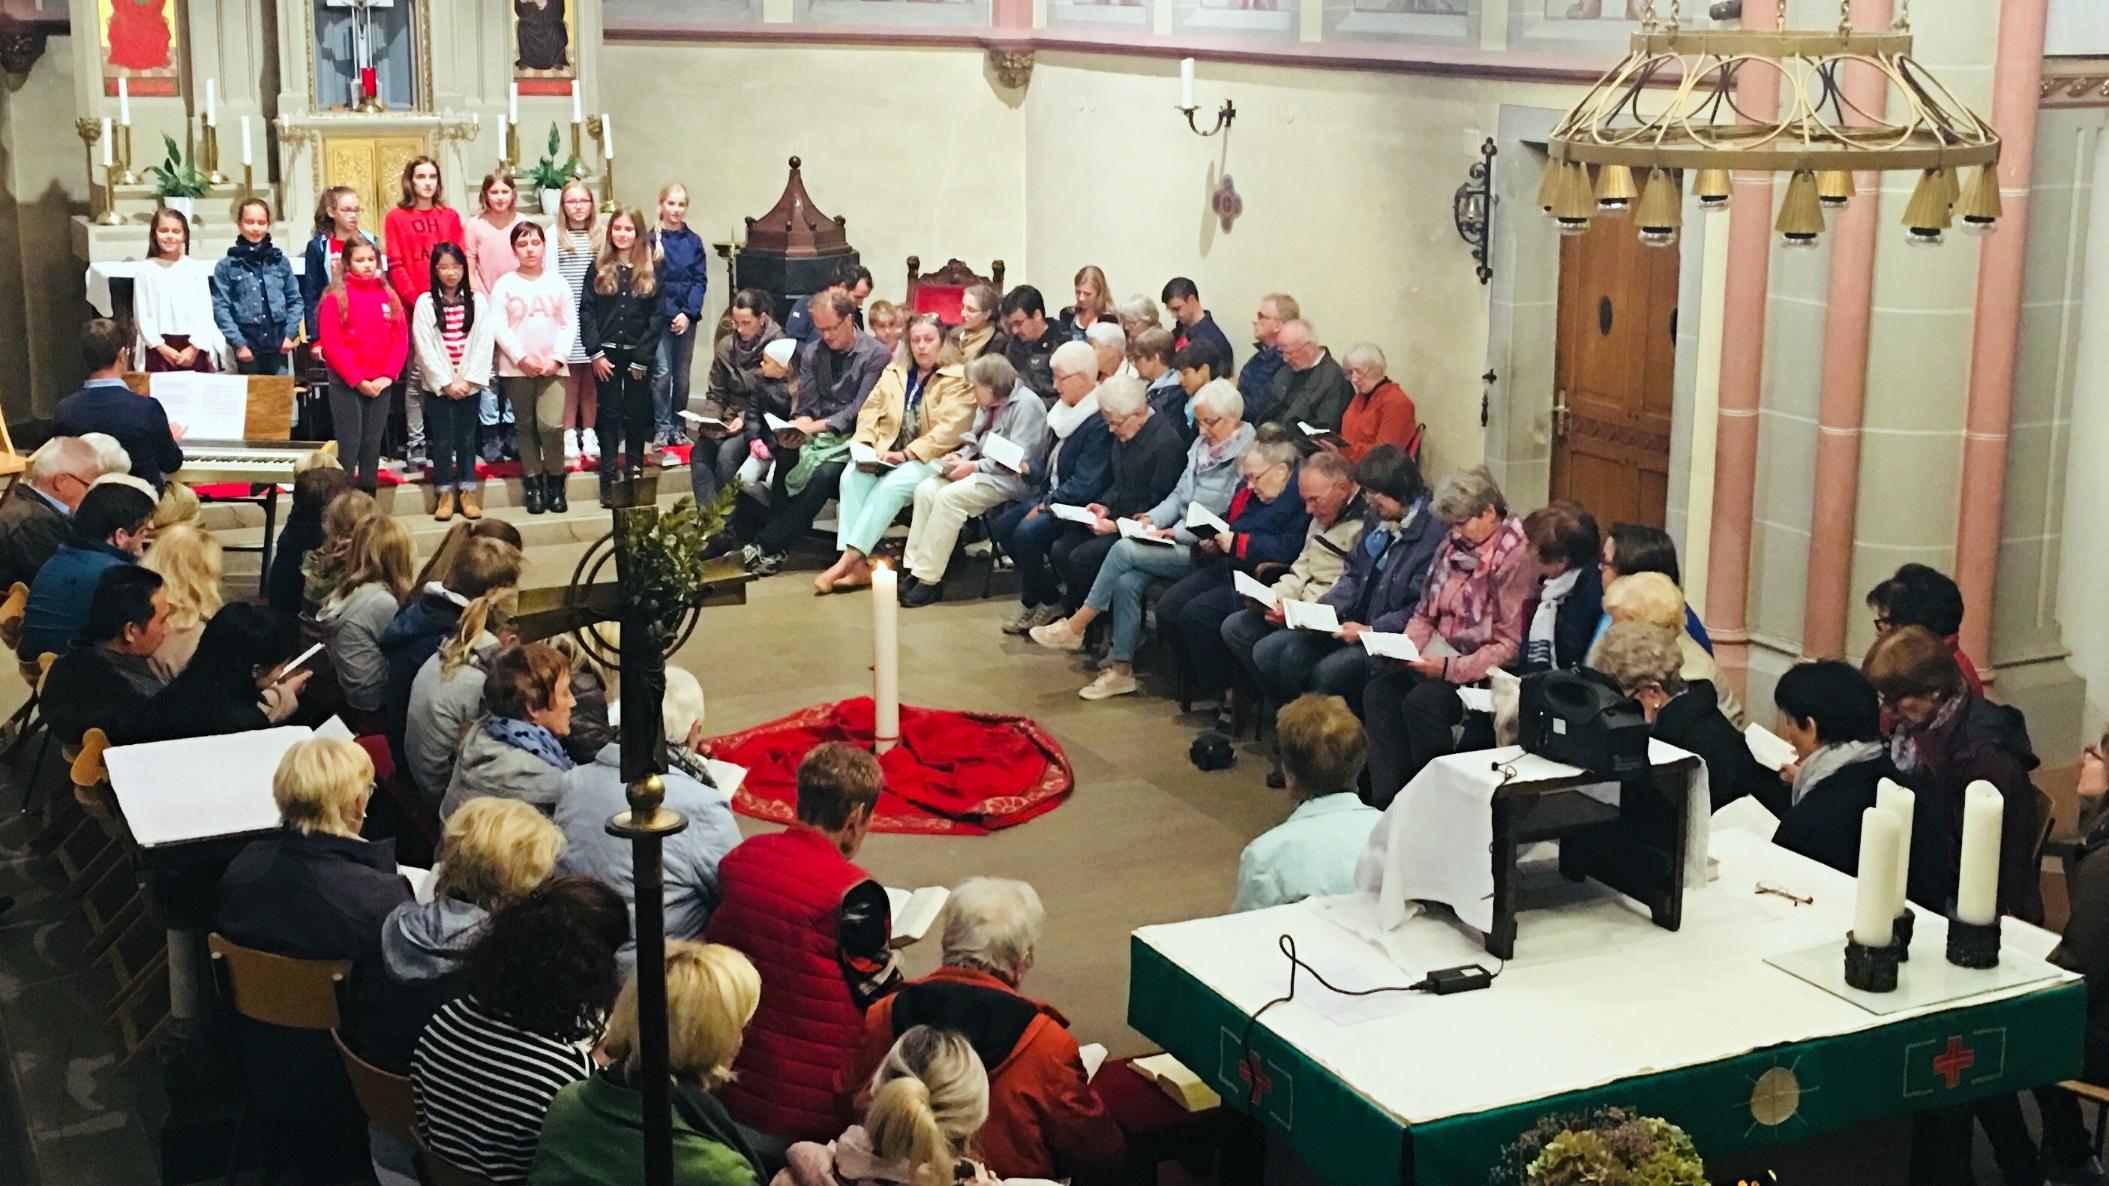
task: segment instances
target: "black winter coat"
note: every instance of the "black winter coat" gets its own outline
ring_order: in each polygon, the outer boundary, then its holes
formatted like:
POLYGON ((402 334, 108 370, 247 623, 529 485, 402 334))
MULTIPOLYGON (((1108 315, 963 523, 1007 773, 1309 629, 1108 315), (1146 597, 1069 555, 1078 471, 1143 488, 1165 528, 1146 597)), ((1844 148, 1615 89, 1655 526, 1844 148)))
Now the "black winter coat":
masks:
POLYGON ((1755 761, 1742 734, 1720 710, 1717 693, 1711 681, 1696 679, 1659 711, 1650 732, 1656 737, 1704 759, 1709 775, 1711 810, 1715 810, 1746 794, 1759 795, 1761 801, 1780 785, 1776 774, 1755 761))
POLYGON ((590 359, 606 358, 619 370, 638 367, 650 369, 668 320, 659 295, 645 297, 631 295, 633 276, 631 267, 620 265, 615 294, 602 294, 596 289, 594 276, 589 272, 581 305, 581 345, 590 359))

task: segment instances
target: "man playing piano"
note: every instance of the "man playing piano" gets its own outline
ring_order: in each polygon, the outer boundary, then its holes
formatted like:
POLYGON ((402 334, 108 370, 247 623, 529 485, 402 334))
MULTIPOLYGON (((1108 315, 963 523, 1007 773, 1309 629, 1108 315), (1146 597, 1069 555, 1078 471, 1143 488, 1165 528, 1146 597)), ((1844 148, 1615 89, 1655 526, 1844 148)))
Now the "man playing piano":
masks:
POLYGON ((90 376, 82 388, 60 400, 55 411, 57 434, 76 437, 92 432, 106 432, 121 444, 132 461, 131 473, 160 489, 167 473, 181 467, 185 458, 179 443, 183 426, 170 424, 159 401, 133 393, 123 380, 131 365, 125 330, 109 318, 90 319, 81 332, 81 348, 90 376))

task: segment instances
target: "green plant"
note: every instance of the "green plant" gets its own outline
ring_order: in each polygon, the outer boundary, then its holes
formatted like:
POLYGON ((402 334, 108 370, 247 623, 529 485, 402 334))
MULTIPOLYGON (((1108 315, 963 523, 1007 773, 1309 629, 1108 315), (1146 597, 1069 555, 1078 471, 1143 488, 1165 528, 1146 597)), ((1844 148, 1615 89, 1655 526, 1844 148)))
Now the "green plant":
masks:
POLYGON ((1668 1121, 1613 1107, 1584 1113, 1545 1116, 1509 1147, 1489 1180, 1502 1186, 1708 1186, 1704 1166, 1687 1133, 1668 1121))
MULTIPOLYGON (((731 519, 738 494, 737 484, 728 484, 713 503, 699 507, 692 498, 682 498, 671 508, 658 514, 649 527, 628 540, 630 562, 622 574, 622 593, 624 601, 648 608, 664 633, 677 628, 684 613, 701 597, 707 545, 724 531, 731 519)), ((618 515, 617 533, 625 530, 625 519, 618 515)))
POLYGON ((557 154, 563 150, 558 125, 551 122, 545 153, 531 168, 528 175, 535 188, 542 190, 561 189, 579 174, 579 161, 576 152, 569 155, 561 166, 556 163, 557 154))
POLYGON ((186 160, 180 148, 169 135, 163 134, 166 157, 161 164, 148 166, 145 172, 153 178, 154 192, 159 197, 194 198, 206 196, 209 188, 205 175, 198 171, 195 160, 186 160))

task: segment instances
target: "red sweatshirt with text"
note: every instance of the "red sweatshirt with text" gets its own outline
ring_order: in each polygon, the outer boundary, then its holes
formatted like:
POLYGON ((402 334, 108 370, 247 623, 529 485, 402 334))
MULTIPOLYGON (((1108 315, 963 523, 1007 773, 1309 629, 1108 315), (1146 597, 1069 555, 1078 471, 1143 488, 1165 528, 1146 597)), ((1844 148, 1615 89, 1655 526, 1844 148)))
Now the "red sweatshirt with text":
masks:
POLYGON ((430 288, 430 260, 434 248, 441 242, 463 244, 463 225, 458 211, 445 207, 421 210, 398 207, 389 211, 384 219, 385 247, 388 264, 388 279, 404 309, 414 309, 417 298, 430 288))
POLYGON ((391 309, 388 290, 381 279, 347 275, 342 296, 348 298, 349 314, 338 307, 339 294, 326 292, 319 305, 320 339, 328 369, 347 384, 354 385, 376 378, 398 379, 408 356, 409 338, 408 319, 400 309, 391 309))

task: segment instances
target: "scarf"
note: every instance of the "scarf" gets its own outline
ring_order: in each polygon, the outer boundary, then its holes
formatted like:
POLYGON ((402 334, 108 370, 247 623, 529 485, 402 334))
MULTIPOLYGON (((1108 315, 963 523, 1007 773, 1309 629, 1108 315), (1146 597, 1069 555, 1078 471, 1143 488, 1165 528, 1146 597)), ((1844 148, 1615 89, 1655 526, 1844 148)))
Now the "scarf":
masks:
POLYGON ((1099 412, 1099 391, 1095 388, 1074 406, 1058 399, 1046 414, 1047 423, 1057 439, 1065 440, 1088 419, 1099 412))
POLYGON ((1498 615, 1494 604, 1496 577, 1528 544, 1519 520, 1510 514, 1485 541, 1475 547, 1465 543, 1453 532, 1445 541, 1429 571, 1427 592, 1419 610, 1434 626, 1436 631, 1461 655, 1469 655, 1492 639, 1498 615))
POLYGON ((1944 733, 1959 719, 1968 696, 1955 696, 1943 705, 1927 724, 1917 729, 1908 729, 1900 719, 1890 740, 1890 755, 1899 772, 1912 773, 1924 767, 1925 761, 1920 752, 1922 740, 1944 733))
POLYGON ((1559 576, 1545 582, 1527 634, 1524 657, 1527 663, 1535 667, 1550 669, 1556 666, 1555 631, 1559 609, 1579 580, 1582 570, 1571 568, 1559 576))
POLYGON ((1790 803, 1797 806, 1807 793, 1824 779, 1846 767, 1880 757, 1885 749, 1879 741, 1834 742, 1820 748, 1802 760, 1792 786, 1790 803))
POLYGON ((256 271, 286 264, 284 253, 273 244, 271 237, 267 233, 261 240, 252 244, 245 238, 238 237, 227 254, 243 266, 256 271))
POLYGON ((769 315, 763 314, 761 328, 751 340, 743 339, 736 333, 730 335, 730 349, 729 360, 733 367, 742 370, 754 370, 760 367, 764 350, 773 341, 784 336, 782 331, 769 315))
POLYGON ((542 760, 559 771, 569 771, 574 765, 558 738, 547 729, 532 722, 489 714, 483 718, 483 727, 487 735, 495 740, 526 752, 542 760))

